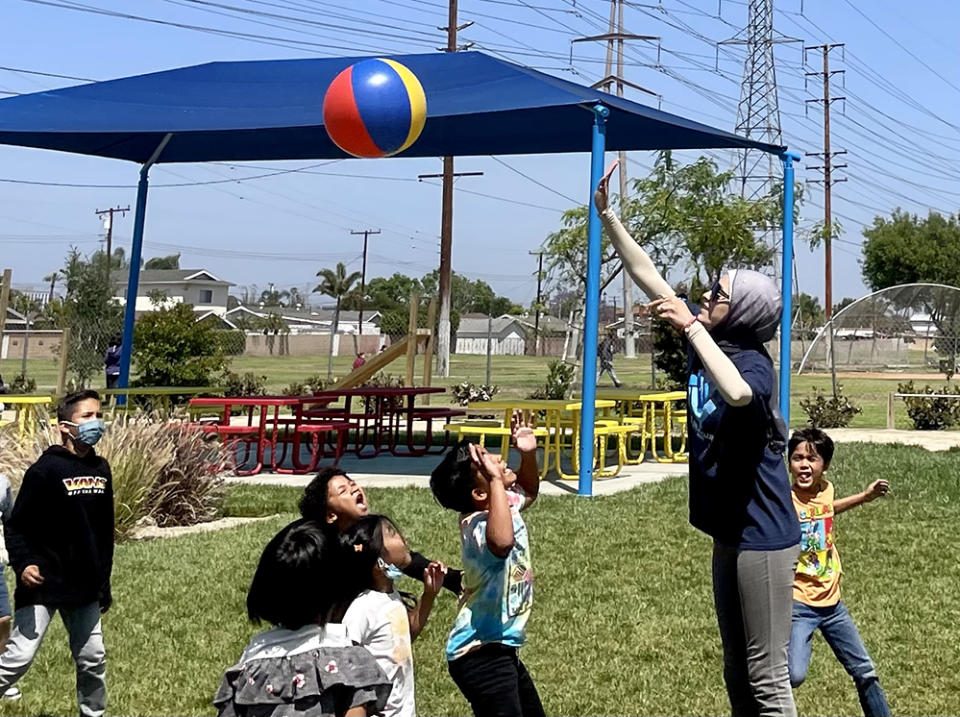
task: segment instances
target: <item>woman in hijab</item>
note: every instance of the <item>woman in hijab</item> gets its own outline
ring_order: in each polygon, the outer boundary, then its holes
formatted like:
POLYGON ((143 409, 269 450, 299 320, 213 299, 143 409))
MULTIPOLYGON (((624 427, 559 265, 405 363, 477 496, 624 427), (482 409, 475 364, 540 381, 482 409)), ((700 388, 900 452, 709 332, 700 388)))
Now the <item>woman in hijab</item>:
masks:
POLYGON ((786 427, 775 408, 773 363, 763 344, 774 336, 783 309, 779 293, 770 278, 750 270, 728 271, 704 296, 700 310, 678 297, 657 271, 646 252, 631 238, 608 205, 608 173, 599 186, 594 199, 605 227, 629 274, 652 300, 651 312, 684 334, 688 342, 689 507, 691 524, 713 538, 713 590, 724 655, 724 677, 733 715, 796 715, 787 666, 787 651, 791 626, 792 590, 800 534, 783 457, 786 427))

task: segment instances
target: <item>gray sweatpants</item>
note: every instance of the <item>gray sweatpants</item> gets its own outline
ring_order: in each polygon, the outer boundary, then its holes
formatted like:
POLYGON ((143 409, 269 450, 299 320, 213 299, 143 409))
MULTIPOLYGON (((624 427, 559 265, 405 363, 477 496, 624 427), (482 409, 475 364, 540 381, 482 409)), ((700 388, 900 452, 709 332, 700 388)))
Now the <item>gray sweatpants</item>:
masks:
POLYGON ((106 656, 101 626, 99 603, 94 602, 80 607, 64 607, 58 608, 39 605, 29 605, 15 610, 13 629, 5 651, 0 656, 0 693, 18 681, 29 669, 55 613, 59 611, 68 633, 71 652, 77 667, 77 697, 81 717, 99 717, 104 714, 106 698, 106 656))
POLYGON ((760 551, 742 550, 715 542, 713 557, 713 577, 715 606, 722 640, 724 657, 724 679, 734 717, 797 717, 790 683, 787 656, 791 627, 793 583, 799 548, 795 546, 776 551, 760 551))

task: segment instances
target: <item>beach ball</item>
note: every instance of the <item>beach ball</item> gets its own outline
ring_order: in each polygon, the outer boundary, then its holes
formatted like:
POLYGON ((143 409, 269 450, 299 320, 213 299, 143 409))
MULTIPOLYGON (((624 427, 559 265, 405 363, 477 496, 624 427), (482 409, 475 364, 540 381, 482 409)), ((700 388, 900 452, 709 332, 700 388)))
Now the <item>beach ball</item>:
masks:
POLYGON ((332 141, 342 150, 356 157, 374 158, 394 155, 410 147, 422 131, 426 118, 426 98, 422 85, 414 74, 404 65, 393 60, 376 58, 358 62, 339 73, 327 89, 323 103, 323 119, 325 128, 332 141))

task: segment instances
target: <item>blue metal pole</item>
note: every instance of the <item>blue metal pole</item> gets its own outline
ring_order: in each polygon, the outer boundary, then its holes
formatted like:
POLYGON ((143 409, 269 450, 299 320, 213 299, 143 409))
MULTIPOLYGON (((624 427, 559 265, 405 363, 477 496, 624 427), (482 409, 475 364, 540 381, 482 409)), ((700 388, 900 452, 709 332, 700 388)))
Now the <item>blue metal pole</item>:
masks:
MULTIPOLYGON (((118 388, 128 388, 134 333, 136 300, 138 289, 148 186, 148 177, 149 171, 173 137, 173 133, 168 133, 161 140, 151 156, 141 167, 135 209, 135 214, 127 288, 123 335, 120 360, 120 374, 118 380, 118 388)), ((117 405, 126 405, 126 395, 117 395, 117 405)))
POLYGON ((780 410, 788 429, 790 420, 791 335, 792 313, 792 271, 794 227, 794 161, 800 161, 800 155, 785 151, 781 156, 784 169, 783 204, 781 292, 782 292, 783 311, 781 319, 779 384, 779 398, 780 410))
MULTIPOLYGON (((145 166, 140 172, 135 209, 135 214, 126 297, 123 334, 120 361, 120 373, 118 381, 118 388, 127 388, 129 384, 130 367, 133 343, 136 303, 138 289, 148 186, 148 174, 149 168, 145 166)), ((126 395, 117 395, 117 405, 126 404, 126 395)))
POLYGON ((596 378, 599 294, 602 229, 598 212, 594 203, 594 194, 602 176, 606 139, 606 122, 610 110, 600 104, 592 107, 594 114, 592 142, 589 205, 587 268, 582 365, 582 407, 580 419, 579 476, 578 494, 582 496, 592 496, 596 378))

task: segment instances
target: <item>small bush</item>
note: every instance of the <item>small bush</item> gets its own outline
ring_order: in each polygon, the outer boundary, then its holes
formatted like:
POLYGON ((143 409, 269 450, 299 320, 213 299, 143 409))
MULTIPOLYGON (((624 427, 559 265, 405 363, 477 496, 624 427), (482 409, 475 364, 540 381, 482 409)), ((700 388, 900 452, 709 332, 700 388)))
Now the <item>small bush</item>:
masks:
POLYGON ((299 396, 312 395, 318 393, 326 388, 326 377, 320 374, 316 374, 301 381, 296 381, 283 388, 281 392, 283 396, 299 396))
MULTIPOLYGON (((907 408, 907 412, 915 428, 919 430, 942 430, 960 423, 960 398, 947 398, 912 396, 908 396, 903 399, 907 408)), ((960 386, 951 386, 935 387, 927 385, 920 389, 915 386, 912 380, 905 383, 898 384, 898 393, 913 394, 943 394, 960 395, 960 386)))
POLYGON ((461 406, 466 406, 471 402, 490 401, 499 390, 499 386, 478 385, 470 382, 463 382, 450 388, 454 400, 461 406))
POLYGON ((266 385, 267 377, 264 375, 257 375, 251 372, 247 372, 242 375, 231 371, 225 371, 220 383, 225 396, 234 397, 247 397, 262 396, 266 394, 266 385))
POLYGON ((560 360, 554 360, 548 363, 548 372, 545 384, 529 394, 528 398, 537 399, 565 399, 569 394, 576 370, 573 364, 568 364, 560 360))
POLYGON ((26 394, 33 393, 36 389, 36 380, 23 374, 19 374, 14 378, 9 387, 9 392, 13 394, 26 394))
MULTIPOLYGON (((375 387, 379 388, 396 387, 402 387, 405 385, 403 376, 396 376, 379 372, 362 384, 362 387, 375 387)), ((375 410, 375 398, 371 397, 366 399, 366 411, 371 412, 375 410)), ((397 408, 402 408, 404 398, 399 396, 393 399, 393 405, 397 408)))
POLYGON ((801 399, 800 406, 807 413, 809 425, 814 428, 840 428, 847 427, 856 415, 863 411, 847 397, 842 394, 842 388, 838 384, 836 396, 830 395, 815 388, 812 396, 801 399))

